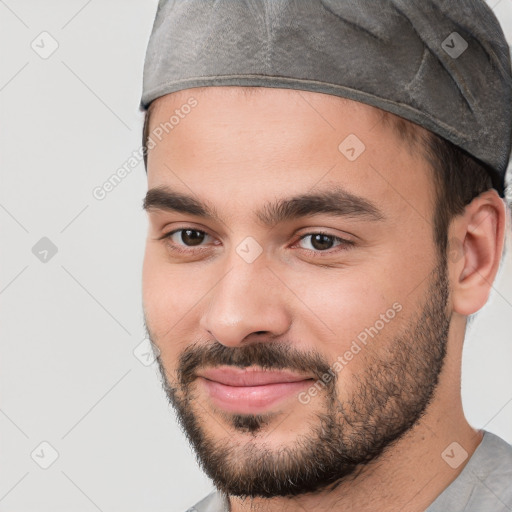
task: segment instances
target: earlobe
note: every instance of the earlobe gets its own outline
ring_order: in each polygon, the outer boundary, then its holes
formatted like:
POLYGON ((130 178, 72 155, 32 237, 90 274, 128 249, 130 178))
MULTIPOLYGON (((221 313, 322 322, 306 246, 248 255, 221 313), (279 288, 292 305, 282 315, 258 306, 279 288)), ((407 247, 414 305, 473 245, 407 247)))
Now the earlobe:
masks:
POLYGON ((483 193, 473 200, 465 209, 464 213, 454 220, 451 227, 450 248, 448 263, 452 280, 452 297, 454 311, 466 316, 474 313, 481 309, 487 301, 492 285, 498 271, 503 248, 506 219, 506 212, 504 202, 493 189, 483 193))

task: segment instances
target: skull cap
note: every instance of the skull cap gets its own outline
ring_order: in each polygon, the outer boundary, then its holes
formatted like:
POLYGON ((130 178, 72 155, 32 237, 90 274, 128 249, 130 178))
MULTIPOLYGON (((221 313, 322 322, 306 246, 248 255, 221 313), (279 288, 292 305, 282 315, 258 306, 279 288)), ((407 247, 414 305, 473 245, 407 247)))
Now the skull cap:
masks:
POLYGON ((495 187, 502 197, 512 141, 512 87, 510 50, 496 16, 484 0, 160 0, 145 56, 141 110, 146 110, 154 99, 179 90, 210 86, 254 86, 297 89, 340 96, 377 107, 413 122, 448 140, 488 166, 495 187))

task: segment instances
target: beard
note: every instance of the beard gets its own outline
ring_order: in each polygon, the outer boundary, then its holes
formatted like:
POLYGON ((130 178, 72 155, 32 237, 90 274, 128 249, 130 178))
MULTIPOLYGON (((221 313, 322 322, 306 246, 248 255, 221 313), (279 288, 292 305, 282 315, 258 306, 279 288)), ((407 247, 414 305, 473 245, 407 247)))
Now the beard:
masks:
POLYGON ((331 366, 324 356, 314 351, 299 351, 291 344, 257 342, 246 346, 228 347, 217 342, 206 344, 193 343, 181 353, 176 371, 176 378, 171 384, 159 354, 157 359, 165 392, 176 413, 181 426, 194 449, 199 463, 218 489, 230 496, 260 498, 288 497, 330 489, 351 478, 355 478, 370 462, 379 458, 385 450, 404 436, 424 414, 434 395, 445 356, 450 320, 446 310, 449 292, 445 257, 431 274, 425 300, 411 320, 381 349, 374 346, 364 349, 362 371, 351 374, 353 379, 344 386, 351 393, 340 400, 337 384, 340 375, 335 374, 316 398, 318 407, 303 422, 308 431, 275 449, 265 443, 264 438, 280 427, 279 413, 258 414, 210 413, 207 404, 202 405, 195 394, 194 383, 198 369, 223 365, 241 367, 258 366, 264 369, 285 369, 303 372, 321 379, 331 366), (224 423, 227 436, 222 440, 212 435, 208 425, 215 421, 224 423))

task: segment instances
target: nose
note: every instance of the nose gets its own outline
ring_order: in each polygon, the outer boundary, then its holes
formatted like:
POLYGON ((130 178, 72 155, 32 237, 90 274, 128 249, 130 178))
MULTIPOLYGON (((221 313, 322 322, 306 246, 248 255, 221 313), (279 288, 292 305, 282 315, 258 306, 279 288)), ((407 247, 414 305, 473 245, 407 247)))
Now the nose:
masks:
POLYGON ((290 327, 291 319, 289 308, 286 303, 286 295, 282 284, 269 269, 263 261, 257 261, 249 264, 243 261, 235 263, 231 267, 209 294, 209 300, 200 321, 201 328, 208 331, 215 340, 226 346, 234 347, 253 342, 255 335, 264 335, 263 339, 267 340, 282 335, 287 332, 290 327))

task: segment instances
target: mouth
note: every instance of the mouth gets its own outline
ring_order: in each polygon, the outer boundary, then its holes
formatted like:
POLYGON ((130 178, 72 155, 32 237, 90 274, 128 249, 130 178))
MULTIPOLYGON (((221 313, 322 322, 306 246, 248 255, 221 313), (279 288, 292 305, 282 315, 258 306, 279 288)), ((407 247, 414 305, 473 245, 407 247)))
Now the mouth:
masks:
POLYGON ((224 366, 226 367, 209 368, 198 372, 198 380, 213 403, 218 407, 227 412, 243 414, 260 414, 267 411, 273 406, 295 396, 313 382, 313 377, 288 371, 263 370, 259 368, 251 367, 244 369, 224 366))

